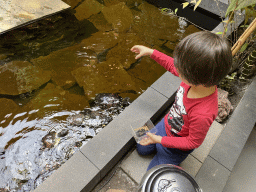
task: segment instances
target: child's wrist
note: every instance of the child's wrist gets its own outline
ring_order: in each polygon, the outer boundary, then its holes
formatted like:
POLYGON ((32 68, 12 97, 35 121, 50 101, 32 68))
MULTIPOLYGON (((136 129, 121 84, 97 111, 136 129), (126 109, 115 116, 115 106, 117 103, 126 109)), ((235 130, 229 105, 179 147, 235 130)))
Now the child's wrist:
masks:
POLYGON ((154 51, 154 49, 151 49, 150 48, 149 53, 150 58, 153 53, 154 51))

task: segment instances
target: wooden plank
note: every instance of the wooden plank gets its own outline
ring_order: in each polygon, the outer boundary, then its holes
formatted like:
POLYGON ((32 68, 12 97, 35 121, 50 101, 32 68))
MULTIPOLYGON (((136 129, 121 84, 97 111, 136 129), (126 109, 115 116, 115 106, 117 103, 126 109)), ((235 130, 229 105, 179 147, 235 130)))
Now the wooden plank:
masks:
POLYGON ((70 6, 60 0, 1 0, 0 3, 0 34, 4 33, 15 28, 25 25, 45 17, 56 13, 64 10, 70 8, 70 6))

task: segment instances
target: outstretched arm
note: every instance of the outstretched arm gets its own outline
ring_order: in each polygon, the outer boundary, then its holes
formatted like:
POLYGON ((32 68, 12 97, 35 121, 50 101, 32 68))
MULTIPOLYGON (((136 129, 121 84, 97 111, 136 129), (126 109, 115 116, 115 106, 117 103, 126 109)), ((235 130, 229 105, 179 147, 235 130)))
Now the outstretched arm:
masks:
POLYGON ((147 47, 145 46, 140 45, 136 45, 131 48, 132 53, 133 52, 138 53, 138 55, 134 58, 137 59, 138 59, 143 56, 149 56, 162 66, 167 70, 176 76, 180 76, 179 75, 175 67, 174 66, 174 60, 173 58, 158 51, 147 47))
POLYGON ((143 56, 148 56, 146 55, 151 56, 153 53, 154 49, 149 48, 145 46, 140 45, 136 45, 132 47, 131 50, 133 52, 138 53, 138 55, 134 58, 137 59, 138 59, 143 56))

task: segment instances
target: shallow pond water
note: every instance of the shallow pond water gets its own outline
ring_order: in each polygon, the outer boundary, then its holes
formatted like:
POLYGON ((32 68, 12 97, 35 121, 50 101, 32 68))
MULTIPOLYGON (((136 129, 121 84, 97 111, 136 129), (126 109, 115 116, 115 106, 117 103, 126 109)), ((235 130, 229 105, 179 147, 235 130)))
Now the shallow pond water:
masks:
POLYGON ((63 12, 29 25, 4 34, 0 36, 0 101, 1 105, 0 120, 0 191, 29 191, 35 188, 42 182, 101 130, 127 106, 142 93, 166 71, 162 67, 149 58, 145 57, 137 61, 133 59, 136 55, 129 50, 134 44, 141 44, 154 48, 171 55, 176 44, 183 38, 189 34, 200 30, 182 19, 161 13, 159 9, 144 1, 129 0, 125 1, 121 0, 89 1, 68 0, 65 2, 71 5, 72 9, 63 12))

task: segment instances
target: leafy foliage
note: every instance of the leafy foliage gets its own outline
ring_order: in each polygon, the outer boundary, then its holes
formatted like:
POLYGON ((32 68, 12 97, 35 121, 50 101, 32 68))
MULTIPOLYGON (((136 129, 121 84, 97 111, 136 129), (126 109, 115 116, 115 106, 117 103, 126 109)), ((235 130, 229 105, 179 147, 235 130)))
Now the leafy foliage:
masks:
POLYGON ((256 3, 255 0, 231 0, 231 1, 228 8, 226 12, 226 16, 228 16, 230 12, 240 10, 247 7, 254 5, 256 3))

